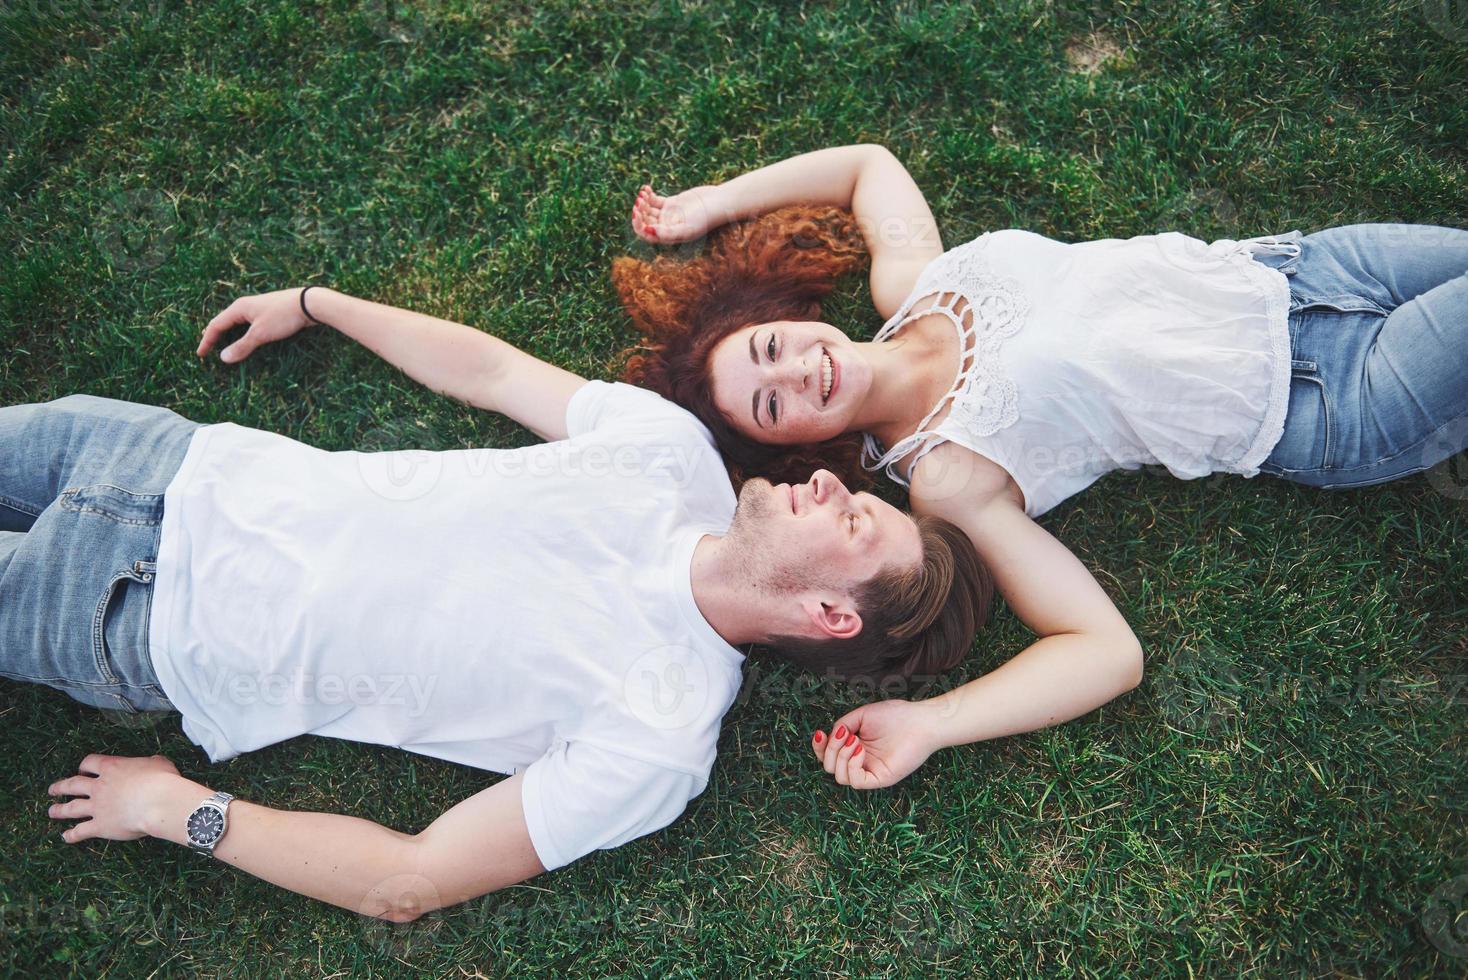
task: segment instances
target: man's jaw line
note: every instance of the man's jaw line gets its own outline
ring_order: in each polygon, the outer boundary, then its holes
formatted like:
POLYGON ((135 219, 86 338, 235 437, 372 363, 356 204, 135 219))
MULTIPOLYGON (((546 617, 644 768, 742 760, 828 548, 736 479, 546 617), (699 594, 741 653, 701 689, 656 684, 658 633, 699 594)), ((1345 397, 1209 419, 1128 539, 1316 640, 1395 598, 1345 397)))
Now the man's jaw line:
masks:
POLYGON ((690 582, 696 604, 710 626, 730 645, 762 644, 778 633, 770 617, 772 603, 769 596, 761 592, 741 575, 737 568, 731 567, 729 537, 705 534, 695 548, 690 571, 690 582))

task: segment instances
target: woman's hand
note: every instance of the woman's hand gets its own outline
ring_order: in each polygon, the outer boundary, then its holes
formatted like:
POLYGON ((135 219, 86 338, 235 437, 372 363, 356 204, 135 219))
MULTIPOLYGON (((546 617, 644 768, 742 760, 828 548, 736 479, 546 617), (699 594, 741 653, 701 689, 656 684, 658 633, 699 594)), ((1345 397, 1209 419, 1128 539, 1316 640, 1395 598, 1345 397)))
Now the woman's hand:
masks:
POLYGON ((92 838, 134 840, 149 836, 148 816, 164 782, 181 778, 173 762, 160 755, 149 757, 120 757, 93 753, 84 758, 79 766, 80 774, 59 781, 48 787, 48 795, 74 798, 50 805, 47 815, 53 819, 80 821, 64 831, 62 837, 69 844, 92 838))
POLYGON ((212 319, 205 328, 196 352, 199 357, 205 356, 226 332, 242 324, 250 324, 244 335, 221 351, 221 359, 227 363, 235 363, 243 359, 260 346, 290 337, 312 322, 302 312, 300 301, 301 287, 240 297, 212 319))
POLYGON ((655 193, 650 186, 644 185, 639 192, 632 210, 632 227, 637 236, 646 242, 669 244, 684 242, 701 238, 711 230, 730 220, 730 216, 718 214, 717 187, 710 185, 696 187, 670 197, 664 197, 655 193))
POLYGON ((855 709, 838 719, 830 738, 822 731, 815 732, 811 744, 817 758, 838 783, 858 789, 874 789, 892 786, 911 773, 942 745, 931 722, 931 703, 894 699, 874 702, 855 709))

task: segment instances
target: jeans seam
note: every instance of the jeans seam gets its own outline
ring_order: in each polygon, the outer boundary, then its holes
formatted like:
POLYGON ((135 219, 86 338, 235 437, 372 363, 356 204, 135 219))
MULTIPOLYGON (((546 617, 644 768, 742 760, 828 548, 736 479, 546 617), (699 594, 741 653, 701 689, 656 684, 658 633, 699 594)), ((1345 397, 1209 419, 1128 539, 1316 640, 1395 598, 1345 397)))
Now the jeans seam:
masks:
POLYGON ((119 681, 110 683, 82 680, 72 677, 59 676, 53 677, 45 677, 0 670, 0 677, 27 683, 37 683, 49 686, 56 684, 74 687, 81 687, 103 691, 115 688, 133 688, 146 689, 149 685, 126 684, 119 681))
POLYGON ((105 636, 105 627, 106 613, 119 583, 126 581, 142 581, 141 577, 131 570, 125 570, 114 575, 107 585, 94 615, 93 632, 93 655, 95 664, 100 674, 113 686, 123 686, 108 663, 105 636))
POLYGON ((1325 437, 1321 466, 1302 470, 1297 470, 1281 467, 1281 469, 1290 472, 1311 472, 1335 469, 1331 465, 1334 440, 1333 414, 1327 388, 1323 379, 1316 373, 1296 372, 1292 378, 1313 383, 1319 388, 1324 419, 1325 437))
POLYGON ((1358 297, 1333 297, 1326 299, 1312 299, 1292 308, 1290 313, 1305 313, 1316 311, 1343 313, 1365 313, 1386 317, 1393 311, 1384 309, 1374 301, 1363 300, 1358 297), (1346 305, 1354 302, 1368 305, 1346 305))
MULTIPOLYGON (((1372 470, 1389 464, 1414 451, 1419 450, 1431 438, 1445 428, 1468 419, 1468 413, 1462 413, 1438 426, 1413 444, 1390 455, 1360 466, 1327 470, 1323 468, 1307 469, 1293 469, 1275 466, 1272 470, 1273 475, 1290 474, 1327 474, 1338 477, 1346 476, 1352 473, 1372 470)), ((1409 476, 1430 469, 1430 465, 1420 465, 1411 469, 1378 479, 1367 478, 1361 481, 1315 485, 1317 489, 1347 489, 1370 486, 1409 476)))
POLYGON ((39 517, 42 511, 35 509, 25 502, 8 496, 0 495, 0 506, 4 506, 21 512, 33 517, 39 517))
MULTIPOLYGON (((151 647, 151 609, 157 578, 157 558, 161 535, 161 524, 155 536, 152 551, 154 557, 146 562, 150 567, 149 573, 153 581, 146 583, 146 598, 143 613, 143 645, 142 656, 146 660, 149 671, 156 681, 158 677, 153 661, 151 647)), ((160 701, 172 706, 171 700, 162 689, 161 684, 146 684, 142 686, 155 695, 160 701)))
MULTIPOLYGON (((1349 468, 1340 468, 1331 472, 1343 474, 1362 470, 1369 470, 1389 464, 1412 452, 1420 450, 1427 441, 1443 429, 1468 419, 1468 411, 1441 424, 1412 444, 1399 450, 1391 455, 1379 458, 1371 463, 1349 468)), ((1424 465, 1410 471, 1399 475, 1404 476, 1430 468, 1429 466, 1424 465)))
POLYGON ((80 486, 68 487, 56 498, 62 509, 78 514, 96 514, 122 524, 128 524, 138 527, 156 526, 162 522, 163 518, 161 511, 163 500, 163 493, 147 493, 118 486, 114 483, 88 483, 80 486), (161 512, 155 517, 125 517, 103 507, 97 507, 91 504, 79 504, 75 502, 76 496, 84 490, 94 490, 100 487, 118 491, 161 512))
POLYGON ((106 661, 105 652, 104 626, 106 611, 117 583, 124 576, 119 575, 113 577, 106 586, 94 615, 92 637, 92 652, 95 665, 108 684, 118 684, 117 680, 106 661))

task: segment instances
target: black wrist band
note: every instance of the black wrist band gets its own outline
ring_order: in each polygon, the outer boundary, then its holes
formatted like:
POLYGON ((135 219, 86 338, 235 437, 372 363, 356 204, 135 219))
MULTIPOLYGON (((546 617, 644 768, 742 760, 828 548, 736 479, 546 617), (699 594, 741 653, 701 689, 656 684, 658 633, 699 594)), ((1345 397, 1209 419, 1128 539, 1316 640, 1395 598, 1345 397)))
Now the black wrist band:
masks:
POLYGON ((306 318, 313 323, 319 325, 326 326, 328 325, 312 316, 307 308, 305 299, 307 291, 311 288, 315 288, 315 284, 304 286, 299 295, 299 300, 301 311, 306 318))

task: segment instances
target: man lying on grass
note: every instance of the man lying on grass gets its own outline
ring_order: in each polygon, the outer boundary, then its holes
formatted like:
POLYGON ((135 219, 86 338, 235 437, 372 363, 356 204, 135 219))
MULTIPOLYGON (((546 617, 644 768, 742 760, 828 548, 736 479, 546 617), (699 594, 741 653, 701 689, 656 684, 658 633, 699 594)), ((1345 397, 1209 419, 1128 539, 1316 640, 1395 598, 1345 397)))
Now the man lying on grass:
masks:
POLYGON ((396 922, 486 893, 667 826, 707 784, 721 718, 740 688, 741 644, 764 643, 798 664, 847 674, 941 672, 964 657, 985 611, 989 582, 964 534, 940 519, 913 519, 871 495, 854 495, 825 471, 796 486, 750 480, 736 496, 707 430, 688 413, 642 388, 584 380, 472 328, 314 288, 242 297, 208 323, 197 352, 203 356, 234 326, 251 325, 221 356, 231 363, 314 322, 330 323, 435 390, 511 417, 551 442, 514 450, 386 453, 328 452, 233 423, 200 426, 165 409, 85 396, 0 409, 0 675, 53 686, 86 703, 127 712, 178 709, 185 733, 215 762, 305 733, 390 745, 510 775, 410 835, 345 815, 281 811, 234 798, 181 776, 169 759, 87 755, 78 773, 49 787, 65 840, 163 838, 195 848, 287 889, 396 922))

